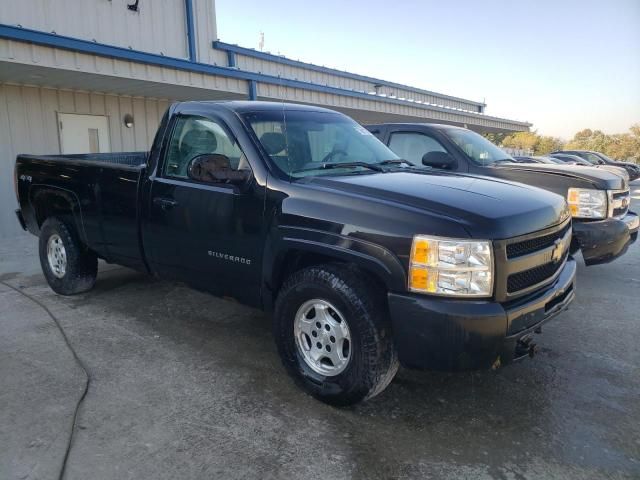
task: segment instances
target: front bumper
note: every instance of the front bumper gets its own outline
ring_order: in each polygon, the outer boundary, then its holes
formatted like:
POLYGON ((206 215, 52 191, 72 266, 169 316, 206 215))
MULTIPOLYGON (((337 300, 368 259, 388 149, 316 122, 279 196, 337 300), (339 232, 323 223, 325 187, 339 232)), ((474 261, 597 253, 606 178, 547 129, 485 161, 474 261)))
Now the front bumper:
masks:
POLYGON ((581 250, 586 266, 611 262, 625 253, 631 243, 637 239, 638 233, 638 215, 629 211, 622 219, 611 218, 599 221, 586 222, 582 221, 573 221, 574 248, 581 250))
POLYGON ((418 294, 400 294, 390 293, 388 297, 394 338, 401 363, 406 367, 450 371, 492 368, 495 364, 507 364, 526 354, 522 345, 528 345, 534 331, 539 331, 541 325, 567 308, 575 296, 574 289, 576 262, 570 257, 553 284, 540 291, 505 304, 488 301, 445 299, 430 297, 418 294))

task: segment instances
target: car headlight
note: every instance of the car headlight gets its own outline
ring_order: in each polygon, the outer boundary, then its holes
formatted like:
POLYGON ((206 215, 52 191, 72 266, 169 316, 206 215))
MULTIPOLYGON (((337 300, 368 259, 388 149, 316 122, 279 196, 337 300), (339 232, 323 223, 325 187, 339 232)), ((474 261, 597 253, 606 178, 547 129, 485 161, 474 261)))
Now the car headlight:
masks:
POLYGON ((420 235, 416 235, 413 239, 410 259, 408 285, 410 291, 438 295, 462 297, 491 297, 493 289, 493 262, 492 245, 490 241, 454 239, 420 235))
POLYGON ((592 189, 570 188, 568 192, 567 200, 573 218, 607 218, 607 191, 592 189))

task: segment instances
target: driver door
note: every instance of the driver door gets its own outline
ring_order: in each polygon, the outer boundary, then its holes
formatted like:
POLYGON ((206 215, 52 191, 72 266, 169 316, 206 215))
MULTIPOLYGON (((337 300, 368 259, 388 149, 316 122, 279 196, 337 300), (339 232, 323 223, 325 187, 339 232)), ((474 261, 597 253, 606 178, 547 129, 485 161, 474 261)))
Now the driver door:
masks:
POLYGON ((192 159, 205 154, 219 154, 229 158, 232 169, 251 169, 236 140, 221 119, 196 115, 181 115, 174 117, 170 135, 165 144, 155 177, 151 178, 147 216, 144 228, 144 246, 149 255, 152 270, 163 277, 184 281, 198 288, 207 290, 216 294, 234 297, 246 303, 253 303, 259 299, 260 274, 263 245, 262 232, 263 189, 256 189, 251 177, 244 185, 213 181, 207 182, 189 179, 188 168, 192 159))

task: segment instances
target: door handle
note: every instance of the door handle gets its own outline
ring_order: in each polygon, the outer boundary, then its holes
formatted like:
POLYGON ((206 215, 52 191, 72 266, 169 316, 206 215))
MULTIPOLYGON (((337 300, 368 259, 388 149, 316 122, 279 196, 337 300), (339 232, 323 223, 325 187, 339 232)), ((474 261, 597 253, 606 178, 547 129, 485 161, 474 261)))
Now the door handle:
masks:
POLYGON ((153 203, 160 206, 163 210, 167 210, 172 208, 178 205, 178 202, 170 198, 162 197, 156 197, 153 199, 153 203))

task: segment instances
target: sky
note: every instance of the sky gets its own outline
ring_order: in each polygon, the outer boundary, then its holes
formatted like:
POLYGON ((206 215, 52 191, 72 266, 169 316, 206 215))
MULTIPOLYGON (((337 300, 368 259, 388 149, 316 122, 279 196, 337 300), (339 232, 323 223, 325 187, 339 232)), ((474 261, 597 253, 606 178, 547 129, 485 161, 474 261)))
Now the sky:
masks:
POLYGON ((218 37, 221 41, 258 49, 260 32, 264 32, 264 50, 296 59, 487 103, 486 114, 531 122, 538 133, 570 139, 576 131, 586 128, 599 129, 609 133, 623 133, 634 123, 640 123, 640 0, 517 0, 409 0, 405 1, 349 0, 296 1, 292 0, 216 0, 218 37))

